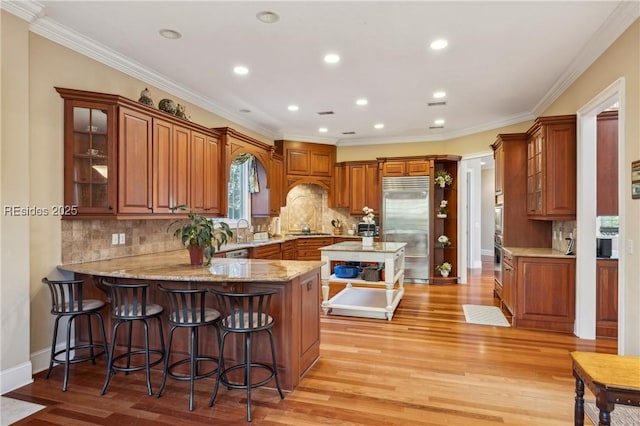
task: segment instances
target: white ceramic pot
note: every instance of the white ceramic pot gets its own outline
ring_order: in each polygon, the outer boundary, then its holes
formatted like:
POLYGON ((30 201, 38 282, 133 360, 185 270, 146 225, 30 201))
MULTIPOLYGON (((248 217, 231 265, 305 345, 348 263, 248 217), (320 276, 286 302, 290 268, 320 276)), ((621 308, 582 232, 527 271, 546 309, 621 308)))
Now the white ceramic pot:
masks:
POLYGON ((362 237, 362 242, 363 246, 372 246, 374 238, 372 237, 368 237, 364 236, 366 237, 362 237))
POLYGON ((450 272, 451 271, 447 271, 441 270, 443 271, 440 271, 442 277, 448 277, 450 272))

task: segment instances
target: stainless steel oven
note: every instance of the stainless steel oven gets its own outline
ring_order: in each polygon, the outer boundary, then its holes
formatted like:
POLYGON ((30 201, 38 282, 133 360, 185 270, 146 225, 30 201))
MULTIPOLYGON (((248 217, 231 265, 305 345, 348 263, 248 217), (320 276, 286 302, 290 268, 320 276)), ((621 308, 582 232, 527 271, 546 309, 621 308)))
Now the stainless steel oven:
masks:
POLYGON ((502 236, 503 232, 503 205, 500 204, 495 206, 495 234, 498 235, 502 236))
POLYGON ((496 280, 502 285, 502 264, 503 260, 502 243, 502 235, 495 234, 494 253, 494 275, 496 280))

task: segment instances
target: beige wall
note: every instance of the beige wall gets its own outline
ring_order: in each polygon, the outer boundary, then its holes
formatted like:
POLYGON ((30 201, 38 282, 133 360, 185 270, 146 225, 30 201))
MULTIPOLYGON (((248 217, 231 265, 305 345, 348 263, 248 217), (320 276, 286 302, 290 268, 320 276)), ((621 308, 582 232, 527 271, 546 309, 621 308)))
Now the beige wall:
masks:
POLYGON ((633 240, 634 254, 627 253, 625 260, 624 280, 625 284, 625 322, 627 326, 627 334, 624 338, 626 354, 640 355, 640 341, 636 324, 640 324, 640 280, 636 277, 640 276, 640 200, 631 200, 630 170, 631 161, 640 159, 640 18, 633 23, 605 53, 600 56, 542 115, 553 115, 574 113, 621 77, 625 78, 625 92, 624 156, 627 160, 624 164, 624 179, 620 184, 625 195, 626 209, 620 212, 620 218, 625 230, 625 240, 633 240))
MULTIPOLYGON (((63 200, 63 102, 53 88, 57 86, 118 94, 136 100, 141 90, 148 86, 156 103, 164 97, 169 97, 185 105, 193 121, 211 127, 229 126, 268 143, 272 141, 153 87, 34 34, 30 34, 26 23, 2 10, 2 205, 14 203, 44 207, 60 204, 63 200)), ((28 362, 30 352, 35 371, 42 368, 42 359, 47 352, 53 322, 49 310, 49 296, 43 289, 39 279, 45 275, 57 276, 56 266, 61 262, 61 219, 52 216, 24 219, 1 216, 0 223, 2 234, 2 302, 2 338, 15 337, 10 351, 2 343, 2 373, 4 378, 7 370, 28 362), (27 288, 31 299, 31 325, 23 313, 29 311, 27 288), (25 235, 32 235, 27 248, 25 235), (29 328, 31 339, 29 343, 26 332, 29 328)), ((627 158, 640 159, 639 102, 639 25, 637 21, 611 48, 546 111, 544 115, 573 113, 621 75, 627 79, 627 123, 625 129, 627 158)), ((338 161, 373 159, 377 157, 442 153, 463 155, 489 151, 497 133, 525 131, 532 124, 529 122, 446 141, 368 146, 366 150, 361 147, 338 147, 338 161)), ((623 214, 630 237, 640 246, 640 223, 637 219, 639 202, 634 200, 623 214)), ((638 281, 631 278, 640 276, 640 259, 638 246, 624 273, 637 306, 638 281)), ((636 309, 634 324, 640 323, 636 309)))
POLYGON ((30 257, 30 244, 29 217, 5 215, 5 206, 19 205, 26 206, 30 205, 29 186, 30 181, 29 164, 30 151, 29 126, 29 88, 28 27, 27 23, 9 14, 3 12, 0 19, 1 35, 1 87, 0 198, 3 211, 0 215, 0 356, 1 393, 9 390, 8 385, 28 383, 31 379, 30 346, 29 337, 30 333, 29 268, 33 258, 30 257))

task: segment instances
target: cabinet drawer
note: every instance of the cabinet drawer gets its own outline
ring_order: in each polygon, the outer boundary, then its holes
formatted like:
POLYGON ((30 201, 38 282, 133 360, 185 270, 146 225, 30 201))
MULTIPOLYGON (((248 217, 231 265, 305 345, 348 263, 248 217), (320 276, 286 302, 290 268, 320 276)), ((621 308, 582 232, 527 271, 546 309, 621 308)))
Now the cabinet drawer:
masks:
POLYGON ((295 250, 296 246, 296 241, 294 240, 290 240, 282 243, 282 251, 295 250))
POLYGON ((327 238, 301 238, 296 241, 297 248, 300 249, 318 248, 329 245, 333 244, 333 240, 332 236, 327 238))
POLYGON ((281 243, 271 244, 252 248, 251 258, 257 259, 274 258, 274 256, 279 256, 281 252, 281 243))

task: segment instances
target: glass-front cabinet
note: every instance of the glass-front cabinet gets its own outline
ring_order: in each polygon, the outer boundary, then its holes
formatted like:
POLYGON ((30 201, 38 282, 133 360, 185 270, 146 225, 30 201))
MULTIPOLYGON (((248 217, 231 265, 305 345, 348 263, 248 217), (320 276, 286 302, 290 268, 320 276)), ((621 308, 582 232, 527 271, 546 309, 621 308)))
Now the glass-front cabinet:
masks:
POLYGON ((115 215, 114 165, 116 108, 115 104, 96 102, 66 98, 64 93, 60 93, 65 99, 65 212, 70 214, 107 215, 115 215))

